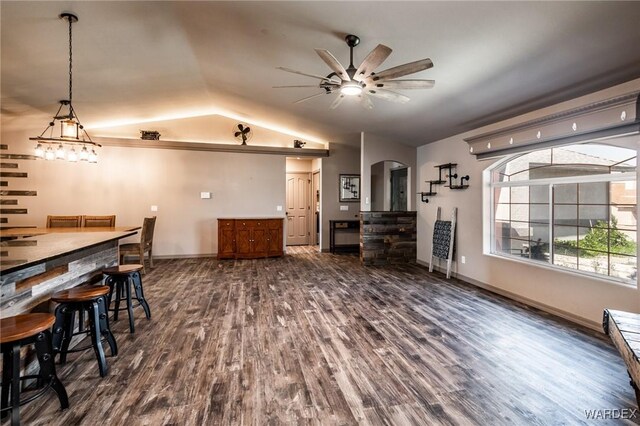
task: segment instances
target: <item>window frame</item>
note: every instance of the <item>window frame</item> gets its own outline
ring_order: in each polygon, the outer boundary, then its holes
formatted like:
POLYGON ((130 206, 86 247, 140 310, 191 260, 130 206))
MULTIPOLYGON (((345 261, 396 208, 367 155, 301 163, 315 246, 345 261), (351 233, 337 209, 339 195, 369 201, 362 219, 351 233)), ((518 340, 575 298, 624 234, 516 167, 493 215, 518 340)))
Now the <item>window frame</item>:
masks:
MULTIPOLYGON (((627 286, 637 287, 637 280, 618 277, 609 275, 610 271, 608 268, 607 274, 602 274, 579 269, 575 269, 560 265, 554 263, 554 215, 555 211, 554 196, 554 185, 571 184, 600 183, 626 182, 631 181, 635 182, 637 187, 637 171, 588 175, 510 181, 510 180, 494 182, 494 172, 505 164, 529 153, 529 152, 509 156, 493 164, 485 170, 488 172, 484 175, 488 178, 488 197, 484 200, 488 200, 489 216, 489 232, 484 235, 489 238, 489 244, 484 245, 487 250, 485 254, 526 264, 598 279, 611 283, 621 284, 627 286), (548 219, 549 261, 542 261, 496 250, 496 213, 497 209, 496 188, 524 187, 529 188, 533 186, 546 186, 548 195, 548 219)), ((511 196, 509 196, 509 211, 512 205, 511 196)), ((635 254, 637 266, 638 254, 638 246, 635 254)), ((526 225, 531 228, 531 222, 530 217, 526 225)), ((616 254, 608 250, 608 256, 616 254)), ((638 210, 637 197, 636 199, 635 209, 638 210)), ((637 223, 635 230, 637 237, 638 227, 637 223)), ((613 204, 607 203, 608 209, 613 204)), ((603 144, 595 144, 599 146, 607 146, 603 144)), ((625 148, 632 151, 632 148, 625 148)), ((576 206, 581 206, 578 202, 576 206)))

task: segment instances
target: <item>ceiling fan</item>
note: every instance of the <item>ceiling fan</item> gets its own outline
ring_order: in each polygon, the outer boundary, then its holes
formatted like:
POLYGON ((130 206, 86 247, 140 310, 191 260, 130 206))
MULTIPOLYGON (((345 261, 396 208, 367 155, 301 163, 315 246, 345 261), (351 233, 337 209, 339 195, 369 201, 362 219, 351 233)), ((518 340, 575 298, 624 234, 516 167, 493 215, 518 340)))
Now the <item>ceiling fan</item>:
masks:
POLYGON ((333 102, 330 107, 332 109, 337 108, 346 96, 357 96, 361 98, 361 104, 368 109, 373 109, 373 104, 369 96, 399 103, 407 103, 411 98, 391 90, 420 89, 426 89, 434 86, 435 81, 415 79, 407 80, 395 80, 398 78, 434 67, 432 61, 428 58, 393 67, 377 73, 373 71, 382 64, 391 53, 392 49, 381 44, 377 45, 365 58, 357 69, 353 64, 353 48, 360 43, 359 37, 349 34, 344 38, 350 49, 350 62, 349 67, 345 69, 340 63, 327 49, 314 49, 320 57, 330 68, 333 72, 325 76, 306 73, 283 67, 276 68, 284 71, 318 79, 321 81, 316 85, 274 86, 274 88, 319 88, 323 91, 293 102, 300 103, 323 95, 337 93, 338 97, 333 102))

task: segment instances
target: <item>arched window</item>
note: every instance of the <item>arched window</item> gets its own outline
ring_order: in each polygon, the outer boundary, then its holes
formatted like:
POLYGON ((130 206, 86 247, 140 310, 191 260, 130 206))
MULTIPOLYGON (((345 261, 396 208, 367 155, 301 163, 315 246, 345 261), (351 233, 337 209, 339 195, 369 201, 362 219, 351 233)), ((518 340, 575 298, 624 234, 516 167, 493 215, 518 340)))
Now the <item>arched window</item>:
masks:
POLYGON ((539 150, 512 157, 491 168, 491 253, 567 269, 586 274, 610 277, 615 280, 635 283, 637 270, 636 150, 599 144, 580 144, 539 150))

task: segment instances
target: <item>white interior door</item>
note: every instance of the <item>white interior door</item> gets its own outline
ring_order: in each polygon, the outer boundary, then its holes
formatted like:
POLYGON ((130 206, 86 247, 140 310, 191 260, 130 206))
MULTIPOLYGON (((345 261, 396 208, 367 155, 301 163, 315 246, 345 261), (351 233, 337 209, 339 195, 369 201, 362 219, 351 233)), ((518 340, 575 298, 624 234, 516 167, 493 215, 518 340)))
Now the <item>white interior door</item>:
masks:
POLYGON ((311 210, 309 193, 311 181, 309 173, 287 173, 286 198, 287 234, 286 245, 308 245, 310 236, 309 217, 311 210))

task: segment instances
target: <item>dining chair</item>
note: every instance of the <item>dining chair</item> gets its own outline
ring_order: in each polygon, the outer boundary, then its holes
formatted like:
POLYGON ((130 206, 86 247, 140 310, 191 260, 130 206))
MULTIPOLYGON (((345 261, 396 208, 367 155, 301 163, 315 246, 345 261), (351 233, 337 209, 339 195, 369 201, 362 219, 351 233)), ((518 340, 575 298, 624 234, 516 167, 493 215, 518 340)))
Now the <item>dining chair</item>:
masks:
POLYGON ((98 216, 94 216, 85 215, 83 218, 83 227, 115 227, 116 215, 98 216))
POLYGON ((119 246, 119 250, 120 264, 124 264, 125 256, 137 256, 139 259, 139 263, 143 265, 142 274, 146 273, 144 266, 144 256, 145 252, 148 252, 150 268, 153 268, 152 248, 154 231, 156 220, 156 216, 144 218, 141 234, 141 239, 139 243, 127 243, 119 246))
POLYGON ((46 228, 59 227, 80 227, 82 223, 82 215, 72 216, 61 216, 47 215, 46 228))

